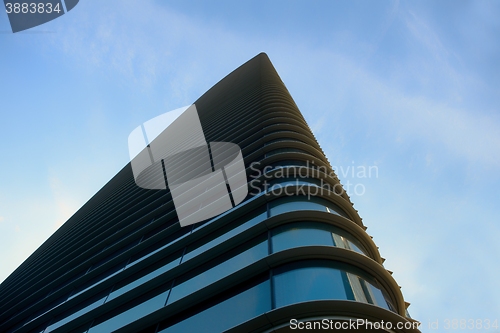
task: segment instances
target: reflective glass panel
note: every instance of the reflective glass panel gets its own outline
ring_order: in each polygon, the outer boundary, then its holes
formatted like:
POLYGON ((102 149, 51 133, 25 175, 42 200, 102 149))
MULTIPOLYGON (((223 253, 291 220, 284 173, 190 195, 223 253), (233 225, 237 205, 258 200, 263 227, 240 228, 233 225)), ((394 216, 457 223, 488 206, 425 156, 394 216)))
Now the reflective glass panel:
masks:
POLYGON ((126 284, 120 283, 115 286, 115 291, 111 292, 106 302, 108 302, 113 299, 123 294, 144 283, 154 278, 159 275, 160 275, 176 266, 180 263, 180 257, 168 263, 149 273, 126 284))
POLYGON ((52 324, 48 326, 45 332, 46 333, 50 332, 61 326, 78 317, 82 315, 103 304, 108 294, 106 293, 84 303, 83 307, 79 306, 80 308, 76 311, 68 315, 52 324))
POLYGON ((89 333, 107 333, 111 332, 132 322, 139 319, 164 306, 168 294, 168 290, 141 303, 125 311, 120 313, 113 317, 97 325, 90 328, 89 333))
POLYGON ((127 264, 126 268, 128 268, 164 249, 171 245, 188 236, 191 232, 192 227, 177 227, 181 229, 168 236, 164 239, 159 241, 158 243, 154 244, 130 258, 130 262, 127 264))
POLYGON ((333 268, 329 264, 322 261, 311 260, 313 261, 296 262, 282 266, 276 270, 273 277, 275 289, 275 303, 277 308, 296 303, 315 300, 338 299, 348 299, 344 284, 343 278, 340 270, 333 268))
POLYGON ((165 333, 179 333, 192 332, 219 333, 264 313, 271 310, 271 304, 270 285, 269 280, 266 280, 205 310, 190 316, 184 320, 158 332, 165 333))
POLYGON ((348 218, 345 212, 339 207, 335 204, 325 199, 318 197, 316 197, 311 194, 310 198, 306 196, 301 196, 295 195, 282 197, 275 200, 270 203, 271 211, 271 216, 277 215, 283 213, 291 211, 304 210, 315 210, 324 211, 328 212, 348 218))
POLYGON ((75 289, 73 293, 69 298, 70 299, 71 299, 77 296, 90 289, 96 285, 116 275, 122 271, 125 267, 126 262, 122 262, 114 267, 102 273, 88 282, 81 286, 75 289))
POLYGON ((284 265, 276 269, 273 276, 275 289, 276 308, 291 304, 307 301, 331 299, 334 300, 354 300, 360 302, 372 304, 395 312, 394 308, 385 296, 383 291, 374 284, 378 285, 377 281, 358 268, 347 264, 326 260, 305 260, 284 265))
MULTIPOLYGON (((334 237, 335 246, 351 250, 357 252, 361 254, 367 255, 366 251, 360 249, 361 245, 359 246, 358 246, 352 241, 343 235, 342 236, 338 233, 332 233, 333 239, 334 237)), ((354 236, 350 236, 350 238, 354 240, 354 236)))
POLYGON ((277 227, 272 230, 272 251, 276 252, 296 247, 305 246, 323 245, 328 246, 335 246, 351 250, 367 256, 367 252, 361 249, 361 245, 355 245, 359 243, 354 236, 343 230, 330 224, 317 222, 293 222, 277 227))
POLYGON ((187 253, 183 256, 182 261, 184 262, 204 252, 209 249, 214 247, 219 244, 236 235, 263 221, 267 218, 267 211, 264 210, 257 215, 252 217, 247 221, 233 229, 232 229, 216 238, 192 250, 188 246, 187 253))
POLYGON ((272 230, 272 248, 273 252, 278 252, 287 249, 303 246, 323 245, 330 246, 334 245, 331 231, 330 230, 329 225, 323 223, 311 222, 300 222, 298 223, 291 223, 280 226, 272 230))
MULTIPOLYGON (((201 272, 187 280, 185 280, 173 288, 168 300, 168 304, 170 304, 181 298, 186 296, 222 278, 231 274, 268 255, 268 249, 267 236, 265 241, 263 238, 259 237, 258 242, 250 248, 240 253, 235 255, 215 266, 209 268, 202 267, 198 268, 201 272)), ((212 263, 207 263, 208 267, 212 263)), ((183 281, 182 277, 179 281, 183 281)), ((191 274, 196 274, 196 272, 191 274)))
POLYGON ((370 295, 371 301, 370 303, 387 309, 390 310, 390 307, 389 307, 385 298, 381 290, 370 283, 369 282, 365 282, 367 286, 368 292, 370 295))
POLYGON ((270 209, 271 217, 282 213, 301 210, 313 210, 326 211, 326 207, 319 203, 315 202, 313 196, 308 202, 307 197, 295 196, 285 196, 287 197, 282 197, 275 200, 270 203, 270 209))
POLYGON ((291 186, 296 185, 294 186, 305 185, 312 185, 321 186, 321 181, 320 179, 308 178, 294 178, 288 177, 286 178, 277 178, 273 179, 269 182, 271 191, 273 189, 278 189, 281 187, 287 186, 291 186))
POLYGON ((347 240, 350 249, 356 252, 361 253, 363 254, 364 252, 356 245, 351 241, 349 240, 347 240))
POLYGON ((18 327, 23 326, 29 323, 34 320, 65 302, 68 298, 68 294, 52 302, 35 313, 35 314, 28 318, 28 320, 23 323, 21 323, 23 324, 15 327, 18 327))
POLYGON ((136 245, 140 242, 140 239, 137 239, 128 244, 112 253, 103 259, 98 262, 93 264, 89 270, 89 272, 99 267, 116 257, 130 249, 136 245))

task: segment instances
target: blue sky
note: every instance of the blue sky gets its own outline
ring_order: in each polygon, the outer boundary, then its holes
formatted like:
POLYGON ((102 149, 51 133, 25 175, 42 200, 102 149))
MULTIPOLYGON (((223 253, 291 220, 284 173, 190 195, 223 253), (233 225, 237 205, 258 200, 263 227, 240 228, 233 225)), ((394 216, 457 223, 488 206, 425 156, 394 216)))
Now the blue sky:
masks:
POLYGON ((228 73, 260 52, 266 51, 344 184, 358 184, 358 192, 349 194, 380 250, 410 305, 410 313, 427 327, 429 321, 439 320, 443 332, 445 319, 500 319, 500 265, 500 204, 500 39, 500 2, 446 1, 401 2, 339 1, 220 1, 207 4, 202 1, 108 1, 82 0, 69 14, 23 33, 11 34, 6 14, 0 14, 0 153, 0 281, 6 278, 15 268, 128 162, 127 136, 139 124, 162 113, 189 104, 228 73), (375 165, 379 173, 366 177, 353 176, 347 168, 366 168, 375 165))

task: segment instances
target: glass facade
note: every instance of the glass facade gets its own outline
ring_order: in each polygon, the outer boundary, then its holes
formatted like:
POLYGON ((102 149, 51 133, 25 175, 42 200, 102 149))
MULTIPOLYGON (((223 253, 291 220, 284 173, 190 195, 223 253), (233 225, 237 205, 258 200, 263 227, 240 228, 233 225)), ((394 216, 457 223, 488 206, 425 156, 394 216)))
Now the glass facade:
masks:
MULTIPOLYGON (((365 255, 352 241, 354 237, 332 225, 318 222, 292 222, 271 229, 270 234, 263 234, 251 242, 247 242, 244 247, 229 252, 185 275, 177 278, 170 292, 165 292, 141 303, 93 327, 90 332, 104 332, 112 328, 116 329, 133 320, 140 318, 142 314, 151 312, 191 294, 273 253, 302 246, 336 246, 350 249, 365 255)), ((335 269, 323 262, 320 266, 291 265, 292 269, 286 266, 275 271, 274 279, 276 307, 314 299, 354 300, 389 308, 379 289, 352 273, 335 269), (306 276, 316 276, 315 280, 310 282, 310 287, 305 288, 306 276), (321 291, 327 281, 336 288, 321 291), (291 288, 297 292, 292 300, 286 291, 291 288), (302 291, 294 283, 300 284, 302 291), (316 294, 321 293, 321 298, 316 294), (314 286, 320 289, 315 290, 314 286)), ((115 284, 110 293, 89 305, 55 322, 48 327, 48 332, 95 308, 124 294, 179 265, 201 254, 263 221, 267 218, 267 210, 257 208, 256 213, 252 214, 239 225, 198 247, 194 243, 192 251, 188 245, 185 255, 170 256, 174 259, 144 275, 132 276, 115 284)), ((318 202, 312 202, 313 207, 321 207, 323 211, 326 206, 318 206, 318 202)), ((302 203, 301 197, 291 197, 297 202, 302 203)), ((294 201, 286 200, 287 205, 294 201)), ((277 207, 271 202, 270 207, 277 207)))
MULTIPOLYGON (((185 275, 176 278, 171 289, 142 302, 96 325, 92 326, 89 332, 108 332, 121 327, 149 313, 159 309, 195 292, 273 253, 304 246, 331 246, 345 248, 365 255, 369 255, 356 238, 347 232, 330 224, 310 221, 288 223, 272 228, 269 234, 263 234, 252 242, 247 242, 244 250, 231 251, 185 275)), ((105 295, 85 306, 72 312, 54 319, 44 332, 49 332, 103 304, 111 301, 125 294, 180 265, 242 233, 270 217, 284 213, 302 210, 317 210, 340 215, 341 209, 326 199, 315 197, 291 196, 273 200, 263 207, 256 209, 239 223, 230 224, 226 230, 217 236, 205 238, 188 246, 177 255, 172 255, 169 261, 154 269, 147 269, 117 282, 105 295)), ((317 299, 342 300, 352 300, 372 304, 394 310, 380 289, 358 276, 348 271, 335 268, 335 264, 315 261, 310 263, 293 263, 273 271, 273 281, 275 288, 275 303, 276 307, 317 299), (289 289, 295 290, 294 294, 288 293, 289 289), (314 276, 313 281, 306 278, 314 276), (325 284, 331 287, 325 289, 325 284)), ((84 286, 77 288, 72 297, 79 295, 99 283, 105 281, 153 254, 166 249, 177 241, 193 233, 184 231, 175 233, 177 238, 161 246, 152 246, 140 256, 136 255, 130 258, 128 264, 122 263, 99 275, 84 286)), ((289 178, 279 182, 295 186, 297 182, 289 178)), ((194 325, 189 321, 174 326, 194 325)), ((207 224, 194 227, 202 230, 207 224)), ((315 181, 304 180, 307 185, 315 181)))

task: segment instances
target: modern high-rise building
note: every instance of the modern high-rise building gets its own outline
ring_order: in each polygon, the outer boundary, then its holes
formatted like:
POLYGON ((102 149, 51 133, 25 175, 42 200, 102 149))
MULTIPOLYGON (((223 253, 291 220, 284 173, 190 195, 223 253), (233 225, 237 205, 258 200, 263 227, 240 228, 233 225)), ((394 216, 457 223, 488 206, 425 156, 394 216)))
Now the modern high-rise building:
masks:
POLYGON ((284 332, 304 327, 324 327, 351 329, 356 321, 359 331, 370 331, 370 325, 393 332, 420 332, 406 310, 408 305, 391 273, 385 269, 380 254, 307 124, 267 56, 261 53, 227 76, 198 99, 195 103, 207 142, 232 142, 241 147, 248 181, 248 194, 243 202, 215 217, 195 224, 181 227, 169 189, 145 189, 136 185, 130 162, 115 176, 0 285, 0 332, 86 332, 90 333, 129 332, 284 332))

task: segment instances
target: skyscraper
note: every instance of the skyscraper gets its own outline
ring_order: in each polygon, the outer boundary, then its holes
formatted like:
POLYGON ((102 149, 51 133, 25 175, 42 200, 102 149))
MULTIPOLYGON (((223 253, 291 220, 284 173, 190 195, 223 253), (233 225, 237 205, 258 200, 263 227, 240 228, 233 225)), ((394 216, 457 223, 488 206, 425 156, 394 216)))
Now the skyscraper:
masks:
POLYGON ((380 254, 301 114, 266 55, 259 54, 223 79, 195 102, 206 142, 231 142, 241 146, 248 179, 248 197, 237 206, 213 218, 181 228, 169 189, 143 189, 136 185, 131 164, 127 165, 58 230, 0 285, 0 332, 223 332, 280 332, 303 325, 341 325, 363 320, 372 323, 391 323, 393 332, 417 332, 397 283, 383 266, 380 254))

